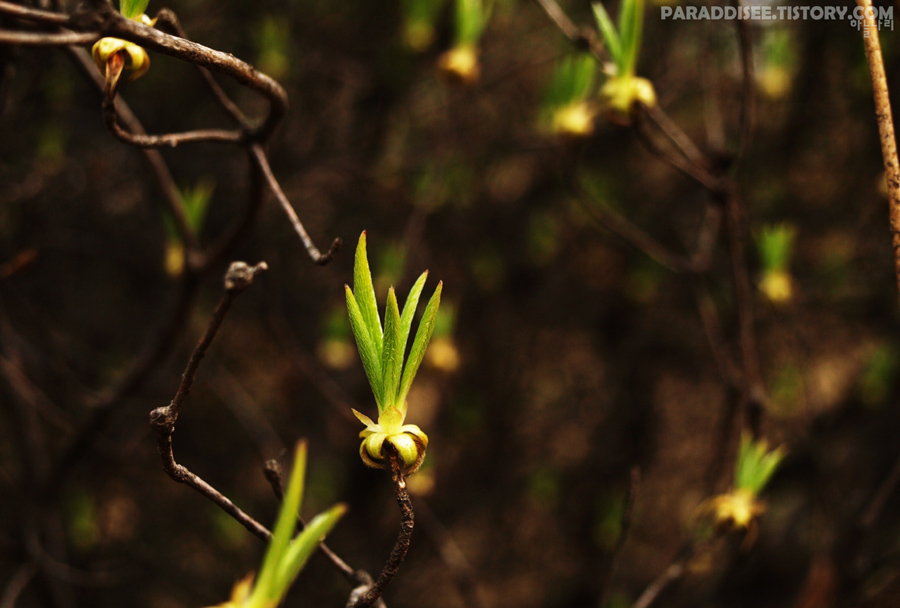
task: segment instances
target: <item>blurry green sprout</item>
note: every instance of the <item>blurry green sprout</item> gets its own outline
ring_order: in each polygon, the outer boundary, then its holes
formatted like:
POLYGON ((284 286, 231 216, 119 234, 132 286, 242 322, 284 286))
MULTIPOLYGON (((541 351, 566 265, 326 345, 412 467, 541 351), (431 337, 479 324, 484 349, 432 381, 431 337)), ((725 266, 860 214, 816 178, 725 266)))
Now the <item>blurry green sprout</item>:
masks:
POLYGON ((598 28, 614 65, 613 73, 603 86, 600 92, 606 111, 607 117, 614 122, 629 124, 635 102, 651 108, 657 103, 654 87, 648 79, 636 77, 636 68, 642 37, 644 0, 623 0, 620 6, 618 26, 614 24, 602 3, 593 3, 593 9, 598 28))
POLYGON ((128 19, 140 21, 145 12, 147 7, 149 4, 149 0, 120 0, 120 13, 128 19))
POLYGON ((444 3, 443 0, 404 0, 403 4, 404 20, 404 43, 411 50, 415 52, 425 51, 433 43, 435 36, 435 24, 444 3))
POLYGON ((407 359, 405 353, 413 319, 427 276, 427 271, 422 273, 411 289, 401 315, 393 286, 388 290, 384 326, 381 322, 366 251, 366 232, 360 235, 355 258, 353 291, 345 285, 345 291, 351 326, 365 371, 379 410, 378 423, 354 409, 353 414, 367 427, 361 433, 360 456, 367 465, 378 468, 385 468, 384 446, 386 442, 396 450, 403 462, 405 474, 410 474, 419 468, 424 458, 429 438, 417 425, 403 425, 407 412, 407 397, 413 380, 421 364, 434 329, 442 287, 440 281, 426 307, 407 359))
POLYGON ((290 54, 289 46, 291 38, 289 21, 269 15, 268 14, 259 25, 256 38, 259 45, 258 69, 276 79, 280 79, 289 73, 290 63, 288 58, 290 54))
POLYGON ((859 382, 859 391, 861 400, 868 406, 874 406, 884 403, 889 396, 895 381, 898 364, 898 356, 896 350, 888 344, 878 344, 870 353, 867 358, 859 382))
POLYGON ((492 4, 485 5, 484 0, 456 0, 455 13, 455 33, 453 47, 441 55, 438 61, 438 67, 447 77, 465 84, 471 84, 477 81, 480 75, 480 67, 477 46, 483 32, 490 18, 492 4))
POLYGON ((788 270, 796 231, 794 227, 786 224, 780 224, 773 226, 768 226, 763 228, 757 239, 763 268, 767 271, 772 270, 788 270))
POLYGON ((743 433, 735 468, 735 479, 734 486, 737 491, 748 491, 755 496, 759 494, 769 481, 786 454, 782 446, 769 452, 766 440, 754 441, 749 434, 743 433))
MULTIPOLYGON (((193 188, 187 187, 180 190, 179 194, 188 224, 196 234, 200 232, 205 221, 206 215, 215 187, 215 182, 207 178, 201 178, 193 188)), ((173 219, 168 215, 164 215, 164 222, 167 238, 165 257, 165 267, 168 274, 173 277, 180 276, 184 269, 184 244, 180 238, 173 219)))
POLYGON ((553 133, 564 136, 577 137, 589 136, 593 132, 594 122, 598 109, 589 99, 594 86, 598 69, 597 63, 593 56, 587 54, 565 57, 557 66, 551 78, 545 97, 545 110, 549 116, 550 128, 553 133))
POLYGON ((749 532, 744 544, 751 543, 757 534, 756 519, 765 512, 765 504, 757 498, 759 494, 767 484, 785 456, 782 446, 769 452, 766 440, 754 441, 748 433, 743 433, 735 466, 734 483, 732 491, 705 501, 699 508, 700 513, 711 513, 718 529, 743 529, 749 532))
POLYGON ((793 73, 797 62, 797 53, 794 47, 793 33, 786 28, 765 28, 760 42, 758 57, 760 64, 755 73, 758 89, 761 93, 772 99, 781 99, 790 91, 793 73))
POLYGON ((793 282, 789 272, 789 268, 796 231, 794 227, 786 224, 781 224, 774 226, 764 227, 757 238, 762 270, 762 278, 759 285, 760 290, 773 302, 779 304, 790 301, 793 295, 793 282))
POLYGON ((298 442, 292 472, 268 549, 264 558, 262 567, 255 581, 252 574, 235 585, 230 600, 214 608, 274 608, 279 605, 297 576, 324 537, 329 533, 346 510, 346 505, 340 504, 317 516, 295 537, 294 533, 301 504, 305 475, 307 447, 305 442, 298 442))

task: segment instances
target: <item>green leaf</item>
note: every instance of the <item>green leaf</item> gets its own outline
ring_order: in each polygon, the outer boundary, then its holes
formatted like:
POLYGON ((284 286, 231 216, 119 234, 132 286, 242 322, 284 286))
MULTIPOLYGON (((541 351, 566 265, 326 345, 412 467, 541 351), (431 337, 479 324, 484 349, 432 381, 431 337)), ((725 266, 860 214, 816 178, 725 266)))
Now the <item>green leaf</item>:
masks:
POLYGON ((383 393, 380 350, 371 336, 366 326, 364 317, 349 286, 345 286, 345 291, 351 328, 355 337, 362 363, 380 411, 384 408, 381 399, 383 393))
POLYGON ((405 403, 411 384, 424 357, 425 351, 432 335, 439 305, 442 286, 440 281, 435 291, 427 305, 415 336, 408 360, 403 371, 398 398, 398 403, 405 403))
POLYGON ((456 33, 455 44, 460 45, 476 45, 483 31, 489 20, 492 6, 485 7, 483 0, 457 0, 456 9, 456 33))
POLYGON ((616 28, 603 5, 599 2, 592 5, 597 24, 606 46, 616 65, 621 68, 620 62, 622 57, 622 44, 618 34, 616 28))
POLYGON ((187 187, 180 190, 179 194, 189 223, 195 232, 199 232, 203 225, 208 207, 210 201, 215 190, 215 182, 209 178, 201 178, 193 188, 187 187))
POLYGON ((354 274, 354 284, 353 289, 354 295, 357 299, 367 330, 373 342, 377 347, 377 352, 380 356, 382 348, 382 330, 371 273, 367 259, 366 242, 366 233, 364 230, 359 239, 355 257, 354 274))
POLYGON ((251 605, 256 601, 273 597, 277 586, 277 574, 279 570, 283 555, 288 548, 296 526, 297 517, 300 509, 305 477, 307 446, 306 441, 299 441, 296 447, 293 466, 290 478, 269 546, 265 556, 261 570, 252 595, 249 601, 251 605))
POLYGON ((149 3, 149 0, 120 0, 120 13, 128 19, 137 20, 144 14, 149 3))
POLYGON ((400 381, 404 352, 404 345, 402 341, 402 325, 397 301, 394 289, 391 287, 388 292, 386 308, 383 346, 381 363, 383 378, 383 396, 381 409, 400 405, 395 402, 400 381))
POLYGON ((545 95, 545 103, 550 109, 554 109, 585 100, 588 96, 593 85, 597 71, 597 63, 593 56, 586 53, 574 56, 567 56, 558 64, 552 76, 545 95))
POLYGON ((767 451, 768 447, 765 441, 754 442, 749 434, 745 433, 742 438, 735 470, 735 489, 746 489, 756 495, 764 488, 784 457, 784 450, 780 447, 770 452, 767 451))
POLYGON ((280 593, 271 599, 281 600, 300 571, 327 534, 331 531, 347 509, 346 505, 339 504, 318 515, 310 522, 288 547, 280 563, 277 578, 280 593))
POLYGON ((621 71, 619 75, 628 76, 634 76, 639 49, 640 49, 643 17, 644 0, 624 0, 620 11, 619 32, 623 55, 621 63, 621 71))
POLYGON ((414 284, 405 302, 401 317, 401 342, 405 353, 409 335, 412 323, 422 290, 426 281, 428 272, 424 271, 414 284))

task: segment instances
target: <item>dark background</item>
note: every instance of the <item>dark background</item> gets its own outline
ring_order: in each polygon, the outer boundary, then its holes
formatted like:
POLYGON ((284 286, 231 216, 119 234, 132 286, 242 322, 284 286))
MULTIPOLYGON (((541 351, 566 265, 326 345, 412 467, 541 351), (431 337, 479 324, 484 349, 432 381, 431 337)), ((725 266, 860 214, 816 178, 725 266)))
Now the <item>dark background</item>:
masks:
MULTIPOLYGON (((609 606, 629 606, 692 537, 696 507, 708 496, 707 472, 721 459, 715 492, 729 488, 737 432, 721 457, 714 444, 731 398, 696 313, 697 280, 668 271, 594 222, 564 185, 568 174, 584 175, 602 200, 679 252, 692 249, 708 195, 643 147, 632 130, 599 120, 596 134, 584 143, 561 142, 539 129, 540 102, 553 66, 572 47, 534 2, 498 0, 482 43, 482 78, 465 89, 440 79, 434 62, 451 41, 450 6, 441 13, 436 44, 419 55, 401 45, 402 9, 391 2, 200 2, 171 3, 192 40, 256 63, 286 86, 292 107, 269 148, 273 170, 319 247, 340 236, 345 246, 328 267, 313 266, 280 208, 269 198, 251 233, 230 257, 271 268, 235 305, 202 367, 174 434, 176 458, 269 526, 278 508, 260 468, 303 436, 311 443, 304 515, 343 501, 351 507, 327 543, 354 567, 378 573, 393 544, 399 518, 387 475, 362 466, 352 406, 374 417, 375 407, 344 318, 343 285, 351 281, 355 241, 365 229, 380 299, 391 283, 404 295, 420 271, 430 269, 425 296, 443 279, 443 325, 413 386, 409 418, 431 437, 425 468, 411 479, 418 519, 410 554, 386 596, 389 606, 597 606, 616 543, 630 469, 641 468, 630 530, 606 589, 609 606)), ((159 330, 178 295, 164 264, 166 237, 158 190, 141 154, 103 129, 99 97, 63 53, 50 49, 0 47, 8 61, 0 120, 0 233, 2 353, 40 394, 36 416, 42 450, 30 453, 9 366, 0 382, 0 596, 7 599, 31 562, 44 564, 20 594, 15 606, 203 607, 225 601, 234 582, 259 566, 264 546, 210 503, 162 473, 147 414, 172 399, 186 361, 220 295, 225 262, 207 275, 176 342, 163 361, 121 406, 48 504, 29 495, 28 459, 55 460, 91 412, 91 405, 159 330), (52 543, 29 528, 35 512, 48 512, 58 534, 52 543), (34 261, 15 272, 9 263, 23 254, 34 261)), ((758 87, 755 132, 734 175, 745 205, 746 261, 755 285, 759 265, 753 238, 764 226, 786 222, 796 227, 793 301, 778 307, 754 293, 761 366, 769 399, 761 429, 772 444, 786 444, 790 454, 764 495, 768 507, 755 542, 742 548, 740 534, 704 551, 662 606, 891 606, 900 582, 900 498, 891 496, 874 525, 863 527, 860 518, 898 456, 898 309, 876 123, 860 33, 846 21, 750 23, 758 87)), ((658 4, 648 3, 639 72, 653 80, 663 108, 707 152, 733 151, 738 140, 741 74, 734 22, 660 21, 658 4)), ((151 133, 227 124, 192 67, 153 53, 150 72, 121 91, 151 133)), ((246 158, 238 148, 200 143, 162 151, 180 185, 206 178, 217 184, 201 237, 211 243, 240 214, 248 186, 246 158)), ((342 606, 351 587, 318 555, 300 577, 286 605, 342 606)), ((719 310, 727 348, 738 354, 735 305, 727 247, 718 245, 711 272, 699 280, 719 310)), ((897 33, 882 31, 889 82, 897 91, 897 33)), ((250 113, 265 110, 256 95, 220 79, 250 113)), ((561 2, 576 23, 592 23, 588 2, 561 2)))

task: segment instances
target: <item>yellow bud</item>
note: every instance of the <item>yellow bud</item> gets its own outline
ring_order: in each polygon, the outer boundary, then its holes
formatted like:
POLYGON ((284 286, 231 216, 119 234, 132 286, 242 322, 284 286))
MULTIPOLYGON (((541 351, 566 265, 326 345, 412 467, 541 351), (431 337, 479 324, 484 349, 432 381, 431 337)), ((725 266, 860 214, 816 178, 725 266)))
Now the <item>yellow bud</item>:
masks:
POLYGON ((624 77, 613 77, 607 80, 601 88, 600 93, 607 119, 614 123, 626 125, 630 124, 632 111, 636 102, 648 107, 654 107, 658 104, 654 87, 648 79, 631 76, 624 77))
POLYGON ((594 130, 594 120, 598 111, 593 105, 585 101, 579 101, 557 109, 553 113, 551 129, 555 133, 567 137, 580 138, 590 136, 594 130))
POLYGON ((360 456, 366 465, 375 468, 386 468, 385 442, 389 443, 398 453, 402 461, 404 474, 409 475, 418 470, 424 460, 428 442, 428 436, 416 425, 403 425, 404 415, 397 407, 387 407, 380 415, 377 424, 360 412, 353 410, 354 415, 367 427, 359 434, 363 440, 360 446, 360 456))
POLYGON ((469 45, 459 45, 443 53, 438 60, 438 67, 443 74, 450 79, 465 85, 470 85, 476 82, 480 76, 480 66, 476 47, 469 45))
POLYGON ((770 270, 765 273, 759 284, 759 289, 771 301, 776 304, 784 304, 788 302, 792 299, 793 291, 793 283, 791 275, 783 270, 770 270))

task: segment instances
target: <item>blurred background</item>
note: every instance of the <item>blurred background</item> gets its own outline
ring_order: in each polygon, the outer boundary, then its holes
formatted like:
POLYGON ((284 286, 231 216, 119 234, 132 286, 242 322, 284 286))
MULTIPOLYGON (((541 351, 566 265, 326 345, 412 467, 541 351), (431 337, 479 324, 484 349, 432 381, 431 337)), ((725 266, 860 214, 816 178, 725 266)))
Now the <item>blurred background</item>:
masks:
MULTIPOLYGON (((596 222, 593 207, 616 210, 678 253, 693 250, 709 195, 648 150, 631 129, 598 118, 587 138, 560 137, 546 126, 548 90, 555 70, 575 50, 536 2, 496 0, 480 42, 480 74, 464 84, 439 74, 440 55, 454 45, 454 4, 422 2, 171 2, 190 39, 250 61, 286 86, 292 107, 269 147, 272 169, 319 247, 340 236, 345 245, 328 267, 313 266, 282 211, 269 195, 252 229, 225 261, 205 275, 168 352, 116 407, 86 450, 59 463, 96 406, 160 332, 180 300, 177 243, 145 157, 104 130, 98 94, 64 53, 51 49, 0 47, 0 327, 0 605, 195 607, 225 602, 235 581, 258 567, 265 546, 211 503, 163 474, 147 414, 170 401, 218 298, 227 260, 266 261, 270 269, 237 301, 202 366, 174 433, 175 457, 267 526, 278 509, 261 467, 305 436, 310 444, 305 516, 344 501, 350 509, 327 541, 351 566, 377 574, 391 550, 400 520, 388 476, 363 466, 352 407, 374 417, 375 406, 346 321, 343 285, 352 281, 353 248, 364 229, 380 301, 391 284, 404 295, 422 269, 430 270, 425 295, 444 282, 439 324, 409 400, 409 418, 431 438, 424 468, 410 479, 417 521, 409 556, 385 597, 389 606, 629 606, 693 539, 698 505, 729 487, 741 417, 728 418, 734 400, 700 320, 697 296, 720 317, 722 348, 740 356, 729 250, 720 238, 705 276, 673 273, 596 222), (54 488, 36 491, 35 473, 65 467, 54 488), (632 523, 620 544, 623 510, 632 523)), ((754 287, 764 278, 758 235, 782 223, 794 233, 787 299, 753 292, 761 371, 768 396, 761 435, 790 452, 763 496, 768 506, 753 542, 731 536, 692 559, 688 573, 657 601, 666 606, 894 606, 900 593, 900 496, 888 495, 872 522, 864 516, 900 453, 898 407, 898 309, 882 163, 861 34, 848 20, 747 22, 753 46, 756 122, 733 176, 744 204, 745 262, 754 287)), ((659 4, 648 2, 638 73, 653 80, 662 109, 712 158, 736 152, 743 83, 735 22, 662 20, 659 4)), ((184 194, 206 202, 196 221, 204 245, 226 232, 246 206, 249 169, 241 149, 200 143, 161 151, 184 194)), ((151 134, 229 124, 191 66, 151 52, 152 68, 121 92, 151 134)), ((351 587, 320 555, 303 571, 286 605, 342 606, 351 587)), ((881 35, 891 92, 898 90, 898 46, 895 23, 881 35)), ((252 116, 266 111, 262 99, 221 77, 223 85, 252 116)), ((588 1, 559 1, 576 24, 594 27, 588 1)))

